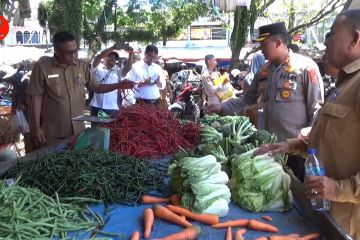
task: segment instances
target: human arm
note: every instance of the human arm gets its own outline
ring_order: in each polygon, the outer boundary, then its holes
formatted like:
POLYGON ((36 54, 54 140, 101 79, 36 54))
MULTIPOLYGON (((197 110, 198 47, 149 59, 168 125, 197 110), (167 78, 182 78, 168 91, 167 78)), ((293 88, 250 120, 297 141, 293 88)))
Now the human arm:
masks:
POLYGON ((285 141, 272 144, 265 144, 259 147, 254 153, 254 155, 261 155, 267 153, 271 156, 279 154, 289 153, 293 154, 302 155, 305 159, 306 155, 307 147, 307 143, 304 141, 300 139, 296 138, 292 139, 288 139, 285 141))
POLYGON ((221 104, 222 114, 225 115, 231 115, 238 114, 242 113, 245 108, 251 106, 255 104, 259 96, 258 88, 259 86, 259 75, 257 74, 251 84, 249 91, 246 92, 242 95, 236 98, 229 99, 229 100, 221 104))
POLYGON ((303 75, 304 86, 306 97, 307 114, 308 118, 310 124, 314 116, 316 111, 320 108, 320 106, 324 101, 324 91, 323 80, 316 64, 314 63, 313 63, 304 70, 303 75))
POLYGON ((133 48, 129 46, 127 49, 125 49, 129 54, 127 63, 124 67, 123 69, 122 67, 122 76, 124 76, 132 69, 132 65, 134 60, 134 53, 133 48))
POLYGON ((331 201, 340 202, 348 202, 356 204, 360 204, 360 172, 357 172, 356 174, 347 179, 336 180, 325 176, 314 176, 308 177, 305 181, 305 193, 308 198, 315 199, 326 199, 331 201))
POLYGON ((106 49, 99 54, 95 57, 93 62, 92 67, 95 68, 100 64, 102 59, 106 57, 107 55, 115 50, 125 49, 129 48, 129 45, 127 44, 117 43, 111 47, 107 49, 106 49))
POLYGON ((42 95, 38 95, 36 96, 32 96, 32 103, 31 101, 32 108, 32 112, 33 116, 31 116, 34 122, 33 135, 35 138, 39 143, 43 143, 46 142, 45 134, 41 126, 41 116, 43 100, 43 96, 42 95))

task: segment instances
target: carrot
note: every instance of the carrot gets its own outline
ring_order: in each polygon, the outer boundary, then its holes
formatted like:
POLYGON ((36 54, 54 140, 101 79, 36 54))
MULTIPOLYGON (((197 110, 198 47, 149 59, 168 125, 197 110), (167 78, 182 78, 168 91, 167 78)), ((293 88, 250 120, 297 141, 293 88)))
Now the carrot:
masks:
POLYGON ((272 240, 297 240, 299 239, 299 235, 297 234, 290 234, 292 235, 287 235, 283 236, 279 235, 275 235, 269 236, 269 239, 272 240))
POLYGON ((159 218, 163 220, 165 220, 172 223, 177 224, 183 227, 189 227, 193 225, 187 221, 182 219, 177 215, 161 205, 155 204, 153 207, 154 215, 159 218))
POLYGON ((231 227, 227 227, 226 235, 225 240, 232 240, 232 231, 231 227))
POLYGON ((249 221, 248 228, 249 228, 253 230, 260 231, 264 231, 271 232, 275 233, 279 231, 278 228, 275 227, 269 224, 262 222, 259 221, 254 219, 252 219, 249 221))
POLYGON ((171 211, 177 214, 183 215, 190 219, 203 223, 210 225, 216 224, 219 223, 219 218, 217 215, 211 214, 198 214, 194 213, 189 210, 188 209, 177 206, 171 205, 167 205, 167 208, 171 211))
POLYGON ((140 198, 142 199, 142 203, 145 204, 163 203, 168 203, 170 199, 168 198, 155 197, 153 196, 148 195, 144 195, 140 198))
POLYGON ((180 206, 180 199, 181 199, 179 195, 180 194, 174 194, 173 195, 172 194, 170 198, 170 202, 172 205, 179 206, 180 206))
POLYGON ((268 240, 268 237, 258 237, 260 238, 256 238, 255 240, 268 240))
POLYGON ((139 240, 140 238, 140 233, 138 231, 134 231, 130 239, 131 240, 139 240))
POLYGON ((179 215, 180 218, 184 220, 186 220, 186 216, 182 215, 179 215))
POLYGON ((320 234, 318 233, 311 233, 313 234, 309 234, 304 236, 298 239, 301 240, 311 240, 318 239, 320 238, 320 234))
POLYGON ((198 226, 194 225, 192 226, 187 228, 180 232, 167 236, 156 240, 193 240, 198 239, 201 233, 201 228, 198 226))
POLYGON ((246 227, 248 225, 249 221, 248 219, 240 219, 236 220, 231 220, 226 222, 214 224, 211 226, 214 228, 219 228, 236 227, 246 227))
POLYGON ((152 209, 150 208, 146 208, 143 215, 144 217, 144 238, 148 238, 150 237, 151 229, 153 225, 154 221, 154 213, 152 209))
POLYGON ((241 229, 237 231, 235 236, 235 240, 244 240, 244 236, 242 236, 246 233, 246 229, 241 229))
POLYGON ((262 216, 262 220, 263 219, 270 222, 274 220, 269 216, 264 216, 266 215, 262 216))

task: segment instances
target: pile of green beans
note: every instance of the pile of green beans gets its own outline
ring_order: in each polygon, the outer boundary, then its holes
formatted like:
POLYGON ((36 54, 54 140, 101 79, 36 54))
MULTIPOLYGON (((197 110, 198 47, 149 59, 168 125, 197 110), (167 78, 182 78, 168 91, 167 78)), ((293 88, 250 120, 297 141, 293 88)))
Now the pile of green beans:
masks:
MULTIPOLYGON (((103 220, 91 211, 91 215, 84 213, 80 207, 75 204, 72 204, 73 200, 69 199, 60 201, 56 194, 55 199, 41 193, 38 189, 21 187, 17 185, 7 187, 4 183, 0 183, 0 239, 51 239, 54 237, 66 238, 67 232, 80 230, 87 231, 96 230, 99 223, 103 220)), ((76 198, 75 202, 89 201, 89 199, 76 198)))
POLYGON ((166 168, 157 163, 149 162, 126 156, 120 155, 115 153, 99 150, 92 151, 87 149, 80 149, 78 150, 66 150, 45 155, 35 160, 29 161, 24 161, 19 163, 9 170, 6 177, 21 177, 18 181, 21 186, 34 187, 39 189, 44 193, 51 196, 56 192, 62 197, 71 197, 76 196, 102 200, 107 203, 118 203, 134 205, 140 199, 141 195, 152 190, 164 189, 164 176, 167 170, 166 168))

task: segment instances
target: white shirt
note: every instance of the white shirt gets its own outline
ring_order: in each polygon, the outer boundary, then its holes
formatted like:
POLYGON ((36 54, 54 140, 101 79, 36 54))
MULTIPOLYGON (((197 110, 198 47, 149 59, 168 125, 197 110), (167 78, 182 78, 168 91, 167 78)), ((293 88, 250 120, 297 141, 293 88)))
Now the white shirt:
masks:
MULTIPOLYGON (((162 72, 162 69, 160 65, 153 63, 149 65, 142 60, 132 65, 132 69, 128 73, 125 78, 134 82, 138 83, 144 80, 145 78, 150 77, 152 81, 157 81, 160 77, 160 80, 162 87, 165 86, 165 78, 162 72)), ((156 84, 139 87, 137 84, 135 87, 135 98, 138 98, 152 100, 160 98, 160 94, 159 89, 156 84)))
MULTIPOLYGON (((101 64, 100 63, 97 67, 92 69, 91 72, 95 78, 98 83, 103 84, 110 84, 117 83, 121 80, 122 76, 122 69, 115 66, 111 69, 107 69, 105 65, 101 64)), ((114 110, 119 110, 117 99, 118 99, 118 90, 116 90, 106 93, 94 93, 94 95, 90 103, 90 107, 91 106, 103 109, 114 110)))

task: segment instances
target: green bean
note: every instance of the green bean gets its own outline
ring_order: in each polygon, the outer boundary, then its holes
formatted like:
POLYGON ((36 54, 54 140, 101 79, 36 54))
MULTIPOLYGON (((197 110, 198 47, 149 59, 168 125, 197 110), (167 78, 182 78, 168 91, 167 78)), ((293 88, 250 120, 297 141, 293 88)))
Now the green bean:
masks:
MULTIPOLYGON (((37 190, 17 186, 7 187, 2 183, 0 183, 0 239, 10 239, 14 240, 25 239, 50 239, 55 236, 60 236, 65 239, 67 231, 73 231, 90 229, 91 232, 95 227, 97 223, 104 224, 102 219, 95 214, 93 217, 96 221, 93 222, 90 217, 81 217, 86 215, 77 205, 73 205, 69 198, 66 203, 62 203, 55 193, 55 200, 45 195, 37 190)), ((83 203, 80 199, 76 199, 76 203, 83 203)), ((92 199, 84 199, 85 202, 92 199)))
POLYGON ((60 198, 73 197, 75 196, 100 200, 107 202, 124 203, 132 202, 133 204, 138 201, 140 196, 148 191, 159 188, 163 186, 163 177, 166 173, 166 169, 161 169, 161 165, 154 163, 146 162, 138 159, 104 151, 92 151, 85 149, 68 151, 68 150, 48 154, 45 156, 41 156, 35 161, 28 161, 32 164, 16 164, 6 175, 6 177, 15 177, 22 176, 18 183, 26 186, 38 188, 47 195, 52 196, 57 192, 60 198), (128 185, 132 186, 127 188, 128 185))

